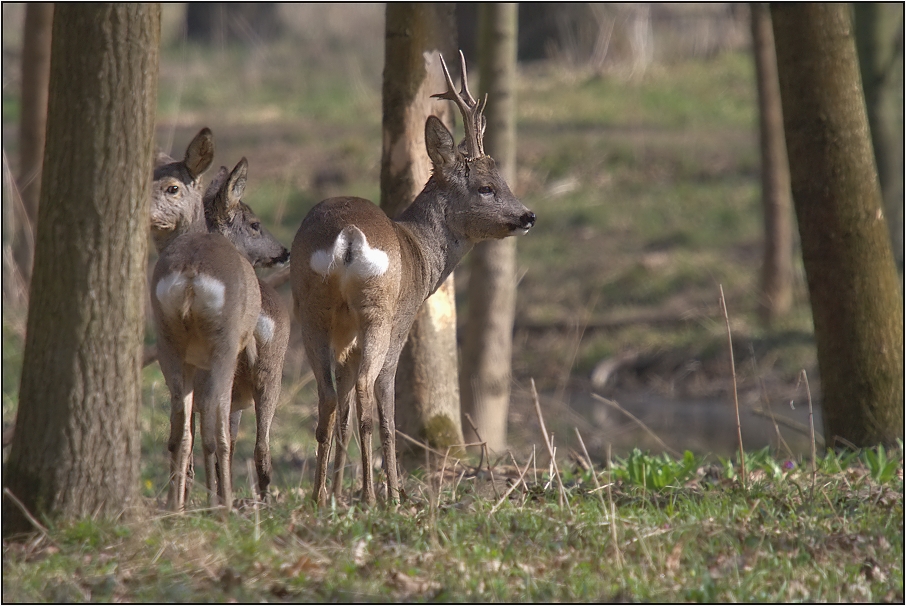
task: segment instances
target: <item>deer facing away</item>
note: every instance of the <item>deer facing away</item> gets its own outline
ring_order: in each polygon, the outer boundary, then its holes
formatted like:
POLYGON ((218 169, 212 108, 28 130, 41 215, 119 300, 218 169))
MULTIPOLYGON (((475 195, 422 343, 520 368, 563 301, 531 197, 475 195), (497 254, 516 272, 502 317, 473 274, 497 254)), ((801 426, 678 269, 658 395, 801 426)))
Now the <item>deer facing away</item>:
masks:
POLYGON ((464 57, 461 61, 462 89, 458 94, 442 58, 448 92, 434 96, 455 101, 463 116, 467 137, 458 149, 450 132, 436 116, 428 117, 425 128, 426 148, 434 169, 431 178, 413 202, 396 220, 389 219, 381 209, 366 199, 351 197, 328 198, 315 206, 304 219, 292 243, 291 281, 295 315, 301 327, 306 353, 318 385, 319 403, 317 466, 313 498, 322 506, 327 502, 326 477, 329 451, 339 406, 338 443, 335 460, 334 491, 339 497, 347 442, 349 406, 356 401, 362 446, 363 483, 361 496, 368 505, 375 502, 372 465, 373 408, 377 406, 388 500, 398 500, 399 492, 395 445, 395 377, 399 356, 420 305, 435 291, 475 242, 526 233, 534 224, 536 216, 516 198, 481 145, 484 128, 483 103, 475 102, 468 90, 464 57))
POLYGON ((151 301, 158 333, 158 359, 171 395, 171 428, 168 446, 171 456, 168 508, 182 511, 192 475, 191 454, 194 436, 193 410, 199 413, 209 500, 216 496, 227 511, 232 506, 231 455, 241 409, 248 406, 247 392, 254 392, 259 431, 255 450, 260 492, 264 493, 269 482, 270 464, 267 439, 277 395, 272 395, 275 381, 263 378, 277 373, 276 390, 279 395, 279 376, 288 337, 288 315, 262 302, 262 292, 252 264, 266 266, 287 261, 288 252, 268 233, 241 199, 246 182, 247 164, 244 158, 226 178, 210 196, 211 234, 206 223, 200 178, 213 161, 213 135, 205 128, 191 142, 181 162, 160 157, 154 171, 151 207, 151 232, 160 255, 151 279, 151 301), (256 372, 264 364, 272 370, 256 372))

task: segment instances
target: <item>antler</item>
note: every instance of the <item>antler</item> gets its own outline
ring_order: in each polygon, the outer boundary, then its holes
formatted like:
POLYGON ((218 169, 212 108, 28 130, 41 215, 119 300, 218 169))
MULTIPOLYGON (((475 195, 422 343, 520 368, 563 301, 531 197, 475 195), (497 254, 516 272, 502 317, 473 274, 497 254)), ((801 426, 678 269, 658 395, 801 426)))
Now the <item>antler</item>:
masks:
POLYGON ((432 97, 453 101, 459 108, 462 115, 465 129, 467 149, 471 159, 475 159, 484 155, 483 146, 483 137, 486 125, 486 119, 482 113, 486 103, 487 97, 477 102, 468 90, 466 64, 462 51, 460 50, 462 82, 462 87, 460 93, 455 92, 455 87, 442 55, 440 55, 441 64, 448 88, 447 92, 432 95, 432 97))

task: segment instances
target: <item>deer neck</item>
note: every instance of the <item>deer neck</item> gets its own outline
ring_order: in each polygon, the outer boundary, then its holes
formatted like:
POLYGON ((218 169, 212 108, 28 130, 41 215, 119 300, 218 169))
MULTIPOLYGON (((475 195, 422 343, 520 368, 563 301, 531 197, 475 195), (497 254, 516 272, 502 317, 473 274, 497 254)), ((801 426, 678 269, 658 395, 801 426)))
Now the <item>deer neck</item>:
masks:
POLYGON ((151 235, 158 253, 162 252, 177 238, 182 235, 190 233, 207 233, 207 228, 203 207, 200 203, 193 206, 187 214, 177 217, 174 222, 175 227, 168 229, 158 229, 152 228, 151 235))
POLYGON ((433 175, 422 191, 408 208, 401 214, 396 223, 399 232, 404 265, 408 263, 412 270, 412 274, 425 298, 434 292, 452 272, 461 259, 472 247, 472 243, 467 239, 453 232, 446 217, 446 211, 449 205, 448 194, 440 189, 433 175))

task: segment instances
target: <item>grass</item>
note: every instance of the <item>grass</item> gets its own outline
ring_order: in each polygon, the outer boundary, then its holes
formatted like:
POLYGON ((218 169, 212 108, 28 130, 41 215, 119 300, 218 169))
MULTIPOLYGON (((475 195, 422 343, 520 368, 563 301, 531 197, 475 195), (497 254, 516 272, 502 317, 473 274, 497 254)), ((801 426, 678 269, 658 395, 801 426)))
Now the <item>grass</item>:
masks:
MULTIPOLYGON (((441 478, 437 472, 414 474, 405 483, 408 498, 395 512, 382 506, 364 510, 356 501, 315 510, 306 497, 309 486, 281 491, 260 511, 248 504, 225 523, 207 512, 171 516, 158 511, 150 498, 119 521, 88 520, 50 525, 47 536, 35 535, 25 542, 4 542, 3 591, 6 601, 543 601, 903 601, 903 448, 891 453, 895 473, 874 477, 867 454, 835 455, 820 461, 816 484, 803 461, 775 461, 767 451, 750 456, 750 485, 746 491, 733 478, 731 463, 689 466, 691 453, 681 460, 635 452, 631 458, 657 471, 682 472, 674 481, 652 485, 632 471, 633 462, 616 463, 612 496, 618 517, 611 519, 603 499, 595 492, 590 470, 563 469, 569 508, 557 506, 557 492, 542 470, 528 471, 525 488, 519 486, 496 512, 485 475, 461 477, 462 466, 441 478), (614 565, 619 551, 623 567, 614 565)), ((515 481, 514 468, 497 468, 495 477, 515 481)), ((610 481, 604 472, 598 478, 603 486, 610 481)))

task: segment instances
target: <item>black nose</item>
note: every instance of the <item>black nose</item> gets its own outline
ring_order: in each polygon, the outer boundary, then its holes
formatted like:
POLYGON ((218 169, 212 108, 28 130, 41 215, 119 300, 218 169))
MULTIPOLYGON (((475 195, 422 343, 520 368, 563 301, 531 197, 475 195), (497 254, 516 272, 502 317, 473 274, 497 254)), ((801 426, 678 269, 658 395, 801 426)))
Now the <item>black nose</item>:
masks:
POLYGON ((536 217, 534 212, 528 211, 521 218, 521 224, 524 229, 528 229, 532 227, 535 223, 536 217))
POLYGON ((273 261, 274 264, 283 264, 289 261, 290 255, 290 251, 285 249, 284 248, 284 253, 279 256, 274 258, 273 261))

